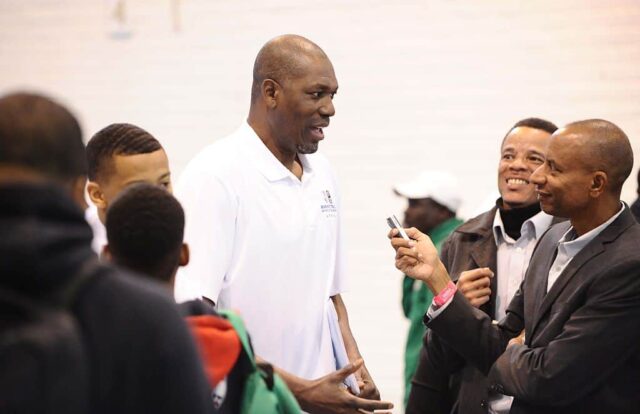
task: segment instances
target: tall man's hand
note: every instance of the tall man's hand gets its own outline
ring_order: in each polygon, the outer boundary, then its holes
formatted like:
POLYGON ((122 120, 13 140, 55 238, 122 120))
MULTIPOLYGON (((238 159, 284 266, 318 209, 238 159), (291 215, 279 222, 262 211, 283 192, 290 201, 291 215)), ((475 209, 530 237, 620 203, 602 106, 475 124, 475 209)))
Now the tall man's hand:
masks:
POLYGON ((372 400, 380 400, 380 394, 373 380, 364 363, 360 367, 355 373, 355 375, 360 391, 359 397, 362 398, 372 400))
POLYGON ((283 375, 303 410, 313 414, 359 414, 376 410, 387 410, 393 408, 393 404, 389 402, 371 400, 354 396, 348 391, 343 382, 347 376, 360 370, 363 366, 363 360, 360 359, 354 363, 349 364, 341 369, 315 380, 303 380, 299 378, 295 378, 293 383, 290 384, 291 374, 283 375))
POLYGON ((493 272, 488 268, 477 268, 470 270, 461 272, 460 276, 457 283, 457 288, 474 307, 478 308, 489 301, 491 293, 490 284, 491 283, 490 278, 494 276, 493 272))
POLYGON ((439 259, 437 250, 428 236, 414 228, 409 228, 404 230, 412 241, 408 241, 396 236, 399 232, 393 228, 388 235, 391 241, 391 245, 396 251, 396 259, 395 264, 397 268, 408 276, 414 279, 423 281, 435 295, 439 294, 441 290, 445 288, 451 280, 443 264, 439 259))

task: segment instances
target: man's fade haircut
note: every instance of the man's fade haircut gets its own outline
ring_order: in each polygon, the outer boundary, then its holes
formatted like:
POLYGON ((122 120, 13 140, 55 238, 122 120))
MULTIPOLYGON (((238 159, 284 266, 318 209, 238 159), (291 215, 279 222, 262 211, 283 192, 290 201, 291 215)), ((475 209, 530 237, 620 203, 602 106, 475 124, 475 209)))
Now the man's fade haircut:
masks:
POLYGON ((145 154, 157 151, 163 148, 159 141, 148 132, 138 126, 126 123, 114 123, 98 131, 89 141, 87 145, 86 154, 88 169, 88 176, 89 180, 94 181, 99 177, 108 172, 112 165, 112 157, 119 155, 132 155, 145 154))
POLYGON ((521 127, 526 127, 540 130, 553 134, 558 130, 558 126, 550 121, 540 118, 535 117, 531 117, 520 120, 513 125, 507 132, 503 138, 501 145, 502 148, 508 135, 515 129, 521 127))
POLYGON ((52 99, 38 94, 21 92, 10 94, 0 98, 0 164, 10 164, 30 168, 57 181, 65 182, 86 175, 87 170, 81 129, 77 120, 69 110, 52 99))
POLYGON ((114 201, 107 211, 106 220, 106 229, 109 250, 115 263, 163 282, 169 282, 179 265, 180 255, 183 238, 185 218, 183 209, 178 201, 168 192, 160 187, 144 183, 133 185, 124 190, 114 201))
POLYGON ((251 94, 251 102, 253 103, 260 95, 262 82, 267 79, 272 79, 280 83, 303 75, 305 70, 304 67, 304 58, 311 54, 327 58, 325 52, 316 44, 310 40, 301 36, 289 34, 279 36, 267 42, 260 50, 256 57, 253 68, 253 80, 251 94))

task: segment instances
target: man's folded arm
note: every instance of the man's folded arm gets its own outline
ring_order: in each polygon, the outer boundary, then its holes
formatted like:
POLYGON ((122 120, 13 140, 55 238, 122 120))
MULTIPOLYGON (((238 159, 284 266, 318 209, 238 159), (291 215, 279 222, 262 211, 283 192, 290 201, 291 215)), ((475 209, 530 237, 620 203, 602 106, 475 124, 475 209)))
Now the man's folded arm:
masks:
MULTIPOLYGON (((624 268, 613 269, 590 286, 586 292, 587 302, 571 314, 559 335, 546 346, 531 348, 525 345, 510 346, 496 362, 490 372, 490 381, 503 389, 505 393, 531 403, 543 401, 549 405, 566 405, 578 401, 591 391, 601 386, 615 370, 627 361, 637 351, 640 341, 640 273, 637 262, 624 268)), ((555 317, 563 317, 561 305, 555 317)))
POLYGON ((425 323, 450 347, 470 364, 477 368, 486 375, 496 360, 504 351, 509 340, 519 334, 524 329, 523 304, 523 297, 522 290, 518 290, 507 310, 507 315, 498 325, 494 324, 491 318, 483 312, 472 306, 460 292, 456 292, 452 299, 441 312, 432 318, 425 317, 425 323))

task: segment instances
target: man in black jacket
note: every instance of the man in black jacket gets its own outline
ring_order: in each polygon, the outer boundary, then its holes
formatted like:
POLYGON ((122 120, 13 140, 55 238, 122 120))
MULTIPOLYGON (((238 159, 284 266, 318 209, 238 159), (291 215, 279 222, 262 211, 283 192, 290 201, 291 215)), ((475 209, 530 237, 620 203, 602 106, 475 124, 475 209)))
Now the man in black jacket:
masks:
MULTIPOLYGON (((541 211, 534 185, 530 179, 531 175, 544 161, 544 154, 551 135, 558 127, 554 124, 541 118, 526 118, 514 124, 503 139, 500 149, 500 160, 498 166, 498 189, 500 196, 493 208, 469 220, 457 228, 443 244, 441 250, 441 259, 453 279, 471 304, 485 312, 494 320, 500 319, 504 316, 506 308, 523 278, 535 245, 552 222, 553 218, 541 211)), ((470 364, 466 364, 459 358, 455 362, 435 351, 441 351, 437 339, 428 334, 424 339, 410 397, 406 412, 410 414, 428 412, 432 414, 464 413, 469 414, 499 413, 508 412, 511 399, 490 390, 486 376, 470 364), (430 352, 426 353, 426 345, 431 346, 430 352)))
POLYGON ((207 385, 193 341, 172 299, 162 288, 109 266, 97 264, 97 259, 91 248, 92 234, 78 203, 82 199, 84 178, 86 171, 84 148, 79 124, 67 109, 47 98, 31 94, 19 93, 0 98, 0 225, 2 236, 0 240, 0 289, 44 303, 73 281, 78 273, 87 271, 86 279, 77 289, 70 304, 70 309, 78 324, 84 345, 89 374, 89 413, 203 413, 212 411, 207 385))

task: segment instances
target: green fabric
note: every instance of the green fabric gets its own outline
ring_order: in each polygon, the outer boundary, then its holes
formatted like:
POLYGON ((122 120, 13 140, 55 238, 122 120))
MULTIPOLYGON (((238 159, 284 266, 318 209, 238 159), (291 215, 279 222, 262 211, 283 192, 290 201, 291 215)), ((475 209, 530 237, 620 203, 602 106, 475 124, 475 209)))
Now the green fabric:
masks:
MULTIPOLYGON (((423 337, 427 330, 422 321, 425 314, 433 299, 433 295, 424 283, 416 281, 406 276, 403 278, 403 285, 402 304, 404 315, 409 319, 410 323, 405 352, 405 365, 404 374, 405 388, 404 403, 406 408, 411 386, 411 380, 416 370, 423 337)), ((454 217, 438 225, 429 235, 439 253, 442 244, 449 234, 455 230, 463 221, 454 217)))
POLYGON ((243 348, 247 355, 254 369, 252 373, 247 377, 244 387, 241 403, 241 409, 240 414, 251 414, 255 413, 274 414, 298 414, 302 412, 295 398, 280 376, 275 373, 270 374, 267 370, 256 364, 254 355, 244 323, 240 317, 232 311, 226 310, 217 311, 231 323, 239 337, 243 348), (273 378, 273 386, 269 389, 269 376, 273 378))

